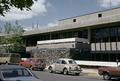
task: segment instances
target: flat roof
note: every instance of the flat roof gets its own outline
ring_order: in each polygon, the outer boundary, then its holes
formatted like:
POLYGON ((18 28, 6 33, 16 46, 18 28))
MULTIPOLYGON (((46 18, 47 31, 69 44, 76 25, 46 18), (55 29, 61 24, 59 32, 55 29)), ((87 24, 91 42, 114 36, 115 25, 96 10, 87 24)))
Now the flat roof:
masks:
POLYGON ((98 11, 85 14, 81 15, 79 15, 72 17, 62 19, 58 20, 61 21, 73 18, 84 16, 92 14, 99 13, 112 10, 120 8, 120 7, 116 7, 114 8, 106 9, 98 11))
POLYGON ((24 36, 36 35, 37 34, 46 33, 60 31, 74 29, 80 28, 91 27, 95 26, 108 24, 115 23, 120 23, 120 8, 114 8, 116 9, 112 9, 104 11, 94 13, 82 16, 73 17, 71 18, 65 19, 61 21, 60 20, 58 25, 59 26, 57 26, 46 28, 33 30, 24 32, 23 35, 24 36), (73 22, 72 19, 74 18, 78 19, 78 22, 73 22), (103 16, 99 18, 98 15, 100 13, 102 13, 103 16))

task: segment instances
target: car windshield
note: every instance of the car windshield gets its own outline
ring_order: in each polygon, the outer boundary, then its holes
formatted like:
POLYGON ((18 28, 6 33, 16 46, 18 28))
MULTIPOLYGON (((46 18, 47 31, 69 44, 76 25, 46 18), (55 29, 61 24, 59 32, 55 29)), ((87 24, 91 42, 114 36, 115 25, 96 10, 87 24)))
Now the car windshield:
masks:
POLYGON ((68 60, 69 64, 75 64, 77 63, 73 60, 68 60))
POLYGON ((26 69, 6 69, 8 70, 4 70, 3 69, 2 74, 4 78, 8 78, 21 77, 27 77, 32 76, 30 72, 26 69))

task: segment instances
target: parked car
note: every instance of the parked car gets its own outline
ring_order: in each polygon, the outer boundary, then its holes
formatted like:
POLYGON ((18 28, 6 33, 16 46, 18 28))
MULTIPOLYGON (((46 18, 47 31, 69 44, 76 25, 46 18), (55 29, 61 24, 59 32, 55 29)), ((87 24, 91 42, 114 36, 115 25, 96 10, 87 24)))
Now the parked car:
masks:
POLYGON ((18 64, 21 60, 20 54, 16 53, 0 53, 0 64, 7 64, 5 63, 10 64, 12 63, 13 64, 18 64))
POLYGON ((48 69, 50 73, 55 72, 59 72, 65 74, 65 75, 70 74, 79 75, 81 72, 82 71, 80 65, 79 67, 77 63, 76 65, 76 63, 73 59, 69 59, 63 58, 61 59, 59 59, 54 63, 48 67, 48 69))
POLYGON ((15 65, 0 65, 0 81, 42 81, 36 77, 31 71, 21 66, 15 65))
POLYGON ((20 65, 33 70, 39 70, 39 69, 43 71, 44 70, 46 66, 45 61, 44 59, 36 58, 30 58, 24 61, 22 61, 19 63, 20 65))
POLYGON ((100 67, 98 70, 99 75, 102 75, 104 80, 109 80, 113 77, 120 77, 120 66, 116 67, 100 67))

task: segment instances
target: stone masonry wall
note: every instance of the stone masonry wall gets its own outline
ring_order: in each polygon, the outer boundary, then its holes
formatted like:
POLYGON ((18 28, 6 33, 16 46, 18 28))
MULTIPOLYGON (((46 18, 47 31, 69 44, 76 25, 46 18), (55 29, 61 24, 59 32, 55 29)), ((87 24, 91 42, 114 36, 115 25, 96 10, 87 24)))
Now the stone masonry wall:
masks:
POLYGON ((70 58, 70 49, 68 48, 59 48, 53 49, 55 48, 51 49, 47 48, 43 48, 41 49, 35 49, 31 50, 32 56, 32 57, 37 58, 41 58, 46 60, 46 64, 48 65, 56 61, 57 59, 62 58, 70 58))

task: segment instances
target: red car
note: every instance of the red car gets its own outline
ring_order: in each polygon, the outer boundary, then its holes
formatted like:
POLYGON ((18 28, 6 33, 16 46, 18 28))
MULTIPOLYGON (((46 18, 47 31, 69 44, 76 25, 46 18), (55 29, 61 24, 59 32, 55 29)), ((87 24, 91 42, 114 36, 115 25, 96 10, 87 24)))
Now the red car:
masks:
POLYGON ((100 67, 98 70, 99 75, 102 75, 104 80, 109 80, 113 77, 119 77, 120 79, 120 66, 116 67, 100 67))
POLYGON ((32 70, 38 70, 39 69, 43 71, 44 70, 46 66, 45 61, 44 59, 36 58, 30 58, 24 61, 22 61, 19 63, 22 67, 23 66, 32 70))

